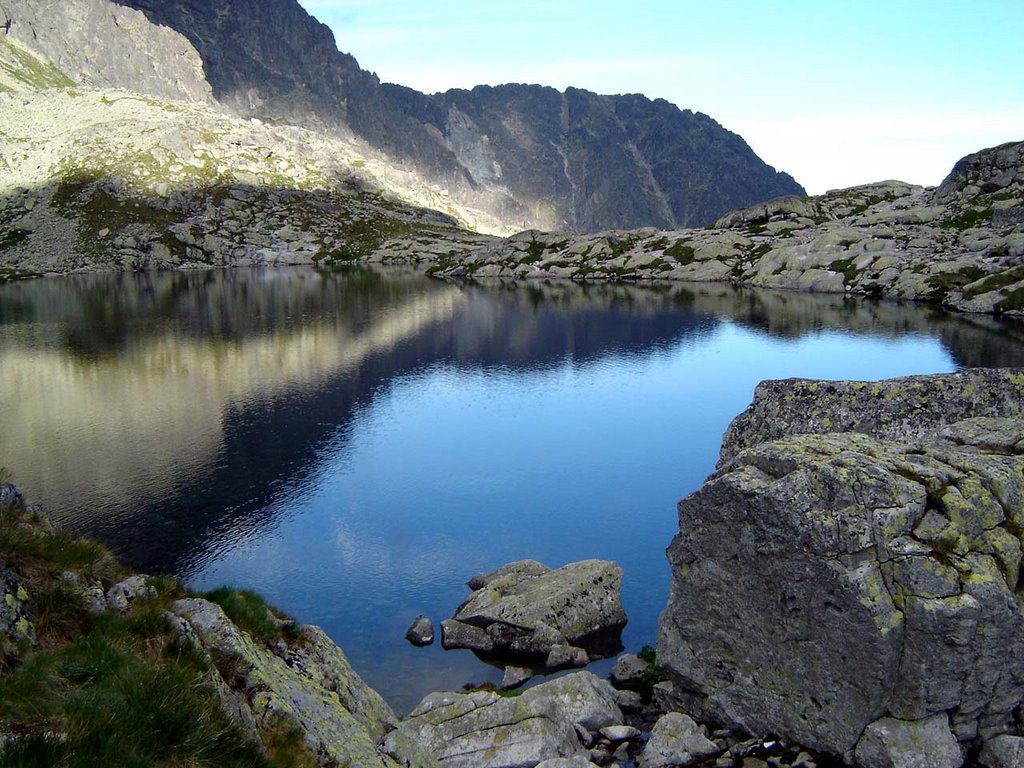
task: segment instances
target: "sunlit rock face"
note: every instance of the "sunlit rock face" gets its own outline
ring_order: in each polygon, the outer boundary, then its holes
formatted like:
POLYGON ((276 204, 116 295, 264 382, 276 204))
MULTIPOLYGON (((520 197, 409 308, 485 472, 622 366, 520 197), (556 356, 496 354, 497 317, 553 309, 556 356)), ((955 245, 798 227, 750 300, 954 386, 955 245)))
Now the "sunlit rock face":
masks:
POLYGON ((400 86, 383 84, 348 54, 340 52, 329 29, 307 14, 294 0, 225 0, 201 4, 174 0, 117 0, 121 4, 142 10, 153 22, 181 32, 200 53, 217 101, 241 115, 285 121, 334 132, 350 130, 400 164, 412 166, 463 205, 481 210, 512 227, 589 231, 620 227, 705 225, 732 208, 787 194, 803 194, 800 184, 762 162, 744 141, 707 116, 640 96, 603 96, 573 87, 561 93, 549 87, 510 85, 428 95, 400 86))
MULTIPOLYGON (((46 0, 2 0, 0 6, 0 58, 6 45, 22 46, 42 55, 58 70, 75 82, 99 87, 128 89, 156 97, 213 103, 213 92, 204 74, 202 58, 185 36, 167 27, 151 24, 142 12, 104 0, 67 0, 57 3, 46 0)), ((24 86, 62 85, 67 83, 35 81, 30 77, 24 86)))
POLYGON ((772 734, 837 754, 856 752, 863 765, 883 764, 865 756, 882 754, 880 733, 940 727, 965 746, 1017 728, 1014 712, 1024 697, 1024 617, 1017 601, 1024 515, 1024 371, 966 371, 945 377, 910 377, 862 387, 856 383, 774 382, 759 389, 753 406, 727 432, 722 464, 701 489, 679 503, 680 529, 668 551, 673 574, 670 598, 661 621, 658 656, 685 702, 705 717, 763 735, 772 734), (799 394, 817 390, 815 408, 799 394), (875 741, 859 745, 865 732, 875 741))

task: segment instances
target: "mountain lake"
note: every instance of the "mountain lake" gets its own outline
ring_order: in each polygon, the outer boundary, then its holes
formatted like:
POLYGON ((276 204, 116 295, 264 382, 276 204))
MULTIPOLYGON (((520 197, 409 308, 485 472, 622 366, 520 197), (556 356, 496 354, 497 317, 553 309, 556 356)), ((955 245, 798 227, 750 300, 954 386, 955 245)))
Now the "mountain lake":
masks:
MULTIPOLYGON (((176 574, 197 591, 228 584, 255 590, 302 622, 321 625, 344 650, 358 672, 404 714, 427 692, 501 680, 501 673, 467 652, 412 647, 403 635, 418 613, 432 617, 436 627, 470 594, 464 583, 476 573, 529 557, 553 567, 584 558, 614 559, 624 568, 625 646, 631 651, 656 641, 658 615, 667 599, 669 572, 664 553, 677 527, 675 504, 713 472, 724 428, 749 404, 756 383, 767 378, 807 377, 869 380, 977 366, 1024 366, 1024 325, 980 316, 954 316, 931 307, 697 285, 449 284, 400 268, 323 273, 306 268, 77 276, 0 284, 0 461, 30 501, 41 503, 59 526, 101 540, 140 572, 176 574)), ((610 659, 590 668, 606 675, 610 659)))

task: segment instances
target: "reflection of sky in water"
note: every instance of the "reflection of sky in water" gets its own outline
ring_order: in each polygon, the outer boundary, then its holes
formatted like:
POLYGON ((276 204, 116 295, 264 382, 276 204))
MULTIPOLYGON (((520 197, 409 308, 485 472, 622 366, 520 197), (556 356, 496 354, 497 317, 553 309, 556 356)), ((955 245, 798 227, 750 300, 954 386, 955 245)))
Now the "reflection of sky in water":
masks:
POLYGON ((281 489, 274 502, 277 523, 230 545, 222 540, 194 568, 192 585, 205 589, 225 583, 251 585, 286 610, 321 625, 342 645, 358 669, 401 709, 409 709, 426 691, 499 676, 467 653, 413 648, 403 641, 404 630, 418 613, 446 619, 468 593, 462 583, 472 575, 515 559, 534 558, 553 566, 590 556, 617 560, 625 570, 623 600, 630 619, 623 640, 630 649, 655 640, 657 618, 667 596, 668 570, 663 552, 676 528, 675 501, 696 488, 714 466, 721 436, 730 419, 745 407, 758 380, 793 376, 871 379, 901 374, 952 370, 955 366, 942 345, 930 338, 881 339, 862 334, 821 330, 796 340, 780 340, 727 322, 674 344, 660 344, 642 354, 618 352, 579 365, 567 359, 518 373, 505 367, 469 368, 440 362, 392 380, 317 452, 316 465, 300 486, 281 489))
POLYGON ((553 566, 590 556, 615 559, 623 566, 628 648, 652 642, 669 583, 664 551, 676 527, 675 503, 713 470, 723 429, 748 403, 759 380, 794 376, 870 379, 970 365, 1024 365, 1023 327, 894 304, 708 287, 521 285, 512 288, 458 287, 396 270, 326 275, 297 269, 81 277, 0 285, 0 459, 31 498, 46 505, 60 524, 104 540, 141 571, 182 573, 197 588, 229 583, 257 589, 303 621, 324 625, 365 677, 405 711, 425 692, 500 676, 467 652, 411 648, 402 635, 415 614, 447 618, 467 594, 465 579, 512 560, 533 557, 553 566))

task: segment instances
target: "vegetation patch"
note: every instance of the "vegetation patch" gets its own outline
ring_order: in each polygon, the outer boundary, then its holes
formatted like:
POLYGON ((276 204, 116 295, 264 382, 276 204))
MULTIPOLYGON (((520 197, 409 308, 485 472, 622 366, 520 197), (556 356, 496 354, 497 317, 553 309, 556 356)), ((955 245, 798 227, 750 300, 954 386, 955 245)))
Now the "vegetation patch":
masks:
POLYGON ((997 313, 1017 312, 1024 311, 1024 285, 1007 292, 1004 299, 997 303, 995 308, 997 313))
POLYGON ((773 243, 769 241, 767 242, 763 242, 755 246, 751 246, 748 250, 747 256, 752 261, 759 260, 773 249, 773 243))
POLYGON ((677 241, 671 246, 664 249, 664 254, 673 258, 681 265, 687 265, 693 263, 696 259, 695 249, 684 241, 677 241))
POLYGON ((855 284, 861 275, 862 271, 856 267, 854 258, 848 258, 846 259, 840 259, 832 262, 829 266, 832 271, 841 272, 844 277, 844 285, 849 286, 855 284))
POLYGON ((943 228, 964 231, 991 222, 993 218, 994 212, 990 206, 989 208, 979 209, 970 208, 962 211, 957 215, 950 217, 940 223, 943 228))
POLYGON ((526 689, 521 687, 511 690, 507 690, 500 688, 494 684, 489 682, 485 682, 480 684, 467 683, 462 686, 463 693, 488 692, 492 692, 501 697, 508 698, 512 698, 520 696, 526 689))
POLYGON ((990 275, 983 279, 976 279, 970 289, 964 292, 967 298, 971 298, 1024 281, 1024 266, 1018 266, 1005 271, 990 275))
POLYGON ((298 626, 295 619, 272 610, 259 594, 251 591, 223 587, 200 595, 205 599, 218 604, 233 623, 250 634, 253 638, 269 646, 281 640, 296 640, 299 636, 298 626))
POLYGON ((31 232, 22 229, 12 228, 0 232, 0 250, 4 250, 11 247, 16 246, 25 241, 31 236, 31 232))
MULTIPOLYGON (((4 554, 4 564, 24 590, 26 609, 38 642, 34 650, 25 644, 0 667, 0 730, 7 738, 0 748, 0 766, 60 766, 64 768, 107 766, 112 768, 224 766, 228 768, 306 768, 316 764, 299 735, 284 727, 268 736, 266 746, 251 742, 227 713, 210 681, 209 660, 189 641, 173 635, 164 615, 172 600, 186 595, 183 586, 171 579, 152 579, 157 597, 138 598, 128 614, 93 613, 86 609, 84 584, 108 585, 127 573, 103 546, 53 531, 19 502, 0 507, 0 549, 4 554)), ((245 610, 256 613, 249 600, 240 598, 245 610)), ((9 481, 9 473, 0 470, 0 482, 9 481)))
POLYGON ((940 298, 952 291, 961 289, 967 285, 985 277, 988 273, 980 268, 968 266, 962 268, 955 272, 945 272, 932 275, 927 278, 926 284, 931 290, 933 298, 940 298))
POLYGON ((621 239, 613 238, 608 238, 608 244, 613 258, 618 257, 624 254, 628 251, 632 249, 637 241, 635 237, 625 237, 621 239))
POLYGON ((545 249, 545 243, 536 240, 532 240, 527 246, 527 254, 519 259, 519 264, 530 264, 538 262, 542 260, 545 249))
POLYGON ((57 88, 74 86, 75 82, 55 66, 0 37, 0 60, 0 70, 12 79, 33 89, 57 88))
POLYGON ((648 665, 640 674, 632 676, 628 680, 617 683, 616 687, 620 689, 629 690, 639 693, 645 702, 649 702, 652 698, 654 687, 659 683, 668 679, 666 673, 656 664, 656 650, 651 646, 645 646, 637 653, 637 657, 648 665))

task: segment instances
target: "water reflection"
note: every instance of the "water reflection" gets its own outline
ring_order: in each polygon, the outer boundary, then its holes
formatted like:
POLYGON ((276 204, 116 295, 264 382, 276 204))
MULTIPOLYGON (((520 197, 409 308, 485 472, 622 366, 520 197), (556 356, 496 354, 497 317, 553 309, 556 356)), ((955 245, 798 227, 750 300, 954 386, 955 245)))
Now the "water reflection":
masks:
POLYGON ((205 587, 228 581, 253 586, 304 620, 320 623, 343 645, 360 671, 404 709, 424 691, 491 674, 465 655, 409 649, 401 638, 409 619, 423 610, 441 619, 465 596, 460 583, 474 572, 519 557, 536 557, 554 565, 588 556, 617 559, 626 570, 627 643, 650 641, 668 585, 662 552, 675 526, 674 501, 695 487, 714 465, 721 432, 760 378, 799 375, 873 378, 971 365, 1024 365, 1023 326, 897 305, 706 286, 447 285, 401 270, 328 275, 292 270, 60 278, 0 286, 0 461, 32 498, 44 502, 63 525, 102 539, 142 571, 178 573, 205 587))

